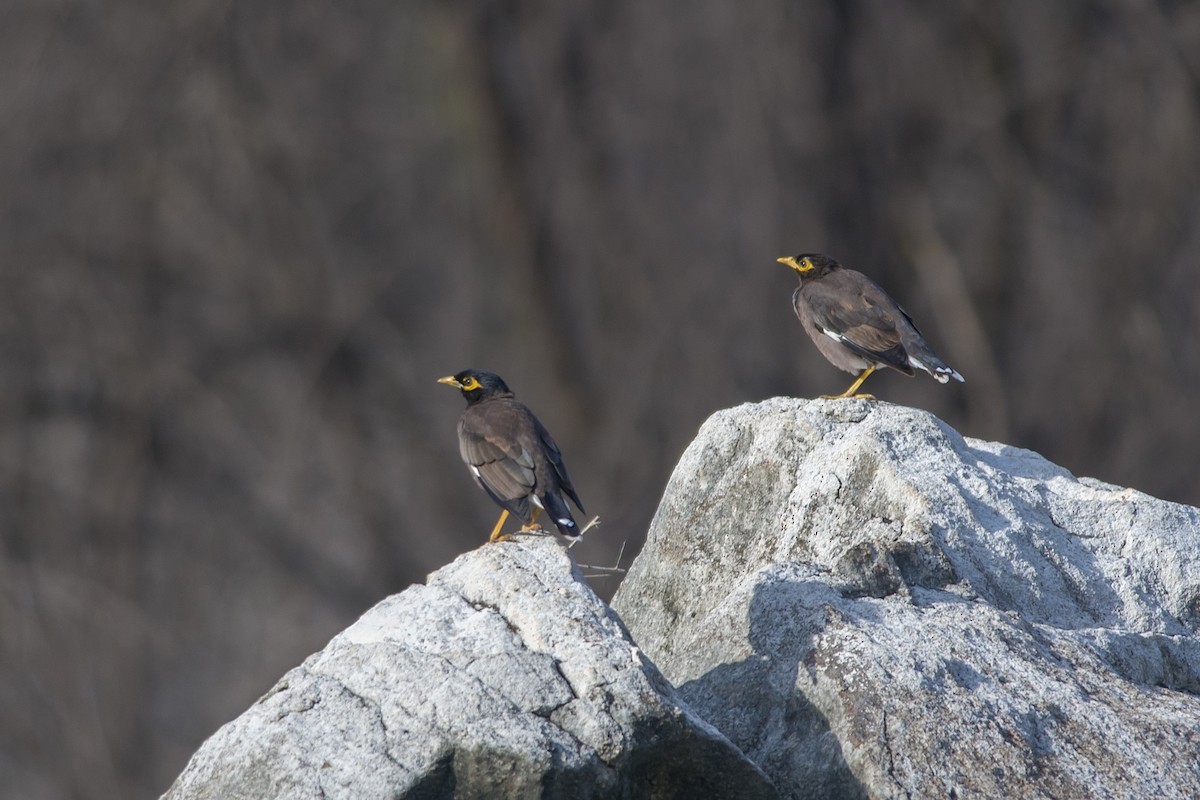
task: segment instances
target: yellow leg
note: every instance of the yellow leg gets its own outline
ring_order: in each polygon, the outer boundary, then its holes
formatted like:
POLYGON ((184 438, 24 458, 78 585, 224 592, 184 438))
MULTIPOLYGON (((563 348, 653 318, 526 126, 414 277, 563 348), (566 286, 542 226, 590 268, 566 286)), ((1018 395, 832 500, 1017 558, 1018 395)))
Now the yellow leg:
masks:
POLYGON ((521 531, 529 531, 540 530, 540 526, 536 525, 536 520, 541 510, 540 508, 535 506, 532 515, 530 524, 526 525, 522 525, 521 531))
POLYGON ((507 509, 504 509, 501 514, 489 538, 489 542, 494 542, 502 540, 506 537, 501 536, 500 532, 504 524, 508 517, 509 513, 507 509))
POLYGON ((849 388, 839 395, 828 395, 822 396, 822 399, 838 399, 852 397, 867 399, 876 399, 873 395, 867 394, 854 394, 864 382, 875 370, 876 366, 872 365, 865 369, 849 388))

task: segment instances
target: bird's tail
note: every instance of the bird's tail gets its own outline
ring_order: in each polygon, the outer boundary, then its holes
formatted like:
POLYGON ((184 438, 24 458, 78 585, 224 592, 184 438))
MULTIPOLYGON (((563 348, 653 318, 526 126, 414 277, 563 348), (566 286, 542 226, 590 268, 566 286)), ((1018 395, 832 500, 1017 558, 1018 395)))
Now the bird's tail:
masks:
POLYGON ((910 364, 914 367, 924 370, 940 383, 947 383, 951 377, 960 382, 964 382, 963 376, 943 361, 922 342, 914 347, 912 343, 905 346, 908 351, 910 364))
POLYGON ((546 512, 550 517, 561 534, 573 539, 577 539, 583 535, 573 517, 564 499, 556 493, 541 498, 546 512))

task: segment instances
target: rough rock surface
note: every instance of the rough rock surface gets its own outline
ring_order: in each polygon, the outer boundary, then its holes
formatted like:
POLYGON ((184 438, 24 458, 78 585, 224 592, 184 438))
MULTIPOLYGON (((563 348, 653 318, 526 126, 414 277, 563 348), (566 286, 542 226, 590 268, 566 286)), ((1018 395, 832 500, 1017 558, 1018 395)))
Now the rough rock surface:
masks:
POLYGON ((928 413, 876 402, 777 399, 717 413, 708 420, 675 469, 647 540, 613 602, 637 641, 689 703, 760 765, 786 797, 957 798, 1200 798, 1200 511, 1071 474, 1030 451, 964 438, 928 413))
POLYGON ((764 775, 721 735, 679 703, 671 687, 633 644, 617 618, 588 588, 556 541, 535 538, 483 546, 431 575, 428 580, 378 604, 321 650, 284 676, 264 697, 206 741, 165 796, 174 799, 231 798, 622 798, 777 797, 764 775))

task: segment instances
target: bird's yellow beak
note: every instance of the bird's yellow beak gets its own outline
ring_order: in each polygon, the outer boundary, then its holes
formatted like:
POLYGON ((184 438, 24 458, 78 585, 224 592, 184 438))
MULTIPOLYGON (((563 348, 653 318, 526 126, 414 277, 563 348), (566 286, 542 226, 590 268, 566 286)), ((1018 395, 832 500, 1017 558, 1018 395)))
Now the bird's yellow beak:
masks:
POLYGON ((448 376, 439 378, 437 382, 441 384, 444 384, 461 389, 463 384, 456 380, 454 376, 448 376))
POLYGON ((802 270, 794 257, 788 256, 790 257, 782 257, 777 259, 777 262, 782 264, 798 272, 802 270))

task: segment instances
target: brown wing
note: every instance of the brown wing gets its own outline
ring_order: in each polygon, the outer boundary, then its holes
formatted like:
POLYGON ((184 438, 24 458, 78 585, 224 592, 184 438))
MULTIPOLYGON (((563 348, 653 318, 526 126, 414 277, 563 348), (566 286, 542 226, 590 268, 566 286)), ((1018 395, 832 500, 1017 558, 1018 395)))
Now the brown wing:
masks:
POLYGON ((497 503, 525 521, 530 519, 529 497, 536 483, 534 457, 529 445, 536 433, 529 411, 519 404, 506 398, 482 403, 469 407, 460 419, 459 426, 460 453, 475 479, 497 503))
POLYGON ((848 348, 869 360, 887 364, 910 375, 913 371, 902 343, 901 326, 910 325, 905 314, 879 286, 861 273, 843 269, 805 285, 803 290, 813 322, 822 332, 836 339, 848 348))
POLYGON ((545 488, 551 495, 560 490, 568 495, 582 513, 584 509, 565 466, 560 449, 550 433, 534 418, 535 427, 543 447, 542 452, 553 472, 545 488))

